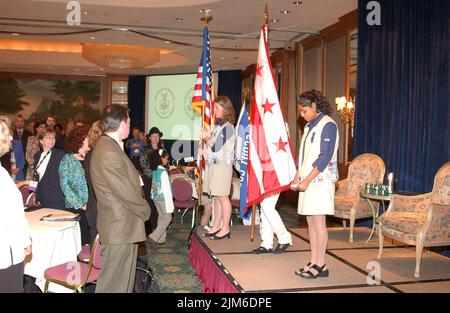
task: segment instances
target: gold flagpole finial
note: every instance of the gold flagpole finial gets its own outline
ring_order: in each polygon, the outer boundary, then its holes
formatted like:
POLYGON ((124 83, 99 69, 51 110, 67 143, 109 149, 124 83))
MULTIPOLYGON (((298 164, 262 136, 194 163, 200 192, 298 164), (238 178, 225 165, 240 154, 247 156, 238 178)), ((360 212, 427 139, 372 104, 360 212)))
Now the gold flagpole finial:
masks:
POLYGON ((268 9, 268 5, 266 2, 265 6, 264 15, 264 23, 267 27, 269 24, 269 16, 268 9))
POLYGON ((204 26, 208 26, 209 22, 212 20, 212 16, 208 15, 212 12, 212 9, 201 9, 200 12, 205 14, 206 15, 199 20, 203 21, 204 25, 204 26))

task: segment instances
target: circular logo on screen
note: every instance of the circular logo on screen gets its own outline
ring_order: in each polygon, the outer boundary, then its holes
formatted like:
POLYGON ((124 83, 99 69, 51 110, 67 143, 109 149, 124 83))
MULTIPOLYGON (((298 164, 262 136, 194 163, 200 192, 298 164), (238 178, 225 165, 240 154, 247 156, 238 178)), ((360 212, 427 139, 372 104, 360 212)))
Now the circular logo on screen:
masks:
POLYGON ((170 117, 173 113, 175 108, 175 96, 173 92, 169 89, 167 88, 161 88, 156 94, 154 98, 155 108, 155 113, 162 119, 166 119, 170 117))
POLYGON ((187 117, 193 120, 201 116, 200 115, 200 114, 192 108, 192 100, 194 89, 195 88, 190 88, 186 93, 184 97, 183 105, 185 113, 187 117))

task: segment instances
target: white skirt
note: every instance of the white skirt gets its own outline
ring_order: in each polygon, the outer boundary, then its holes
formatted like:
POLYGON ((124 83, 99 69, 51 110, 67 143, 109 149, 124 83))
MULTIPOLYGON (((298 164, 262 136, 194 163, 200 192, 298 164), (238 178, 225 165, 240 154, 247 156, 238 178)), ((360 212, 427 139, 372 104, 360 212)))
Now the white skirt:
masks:
POLYGON ((303 215, 334 215, 334 204, 335 184, 330 181, 325 181, 327 182, 310 183, 306 191, 299 193, 298 208, 298 214, 303 215))

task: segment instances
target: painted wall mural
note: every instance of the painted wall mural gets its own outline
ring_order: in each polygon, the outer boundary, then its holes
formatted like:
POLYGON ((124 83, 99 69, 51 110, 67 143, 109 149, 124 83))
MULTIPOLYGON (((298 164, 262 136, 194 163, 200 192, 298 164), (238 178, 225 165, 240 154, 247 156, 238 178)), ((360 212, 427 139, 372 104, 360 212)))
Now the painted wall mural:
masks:
POLYGON ((17 78, 0 78, 0 114, 5 114, 13 118, 17 114, 23 115, 27 123, 42 120, 51 115, 55 117, 57 121, 64 129, 68 123, 82 122, 90 124, 99 118, 100 98, 100 81, 92 80, 53 80, 39 79, 17 78))

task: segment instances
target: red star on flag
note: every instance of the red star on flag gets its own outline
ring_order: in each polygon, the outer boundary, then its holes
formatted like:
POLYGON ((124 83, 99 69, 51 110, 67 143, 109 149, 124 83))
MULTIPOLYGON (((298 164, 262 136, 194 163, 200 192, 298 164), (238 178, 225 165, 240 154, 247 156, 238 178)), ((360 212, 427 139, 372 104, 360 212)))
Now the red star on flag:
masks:
POLYGON ((272 107, 276 104, 274 103, 269 103, 268 98, 266 98, 266 101, 262 106, 264 110, 264 115, 267 112, 273 113, 272 111, 272 107))
POLYGON ((262 73, 261 73, 264 66, 262 65, 257 65, 256 72, 256 74, 262 77, 262 73))
POLYGON ((276 146, 277 144, 277 152, 282 150, 286 152, 286 148, 285 147, 288 143, 289 142, 284 142, 281 138, 281 136, 278 143, 274 143, 276 146))

